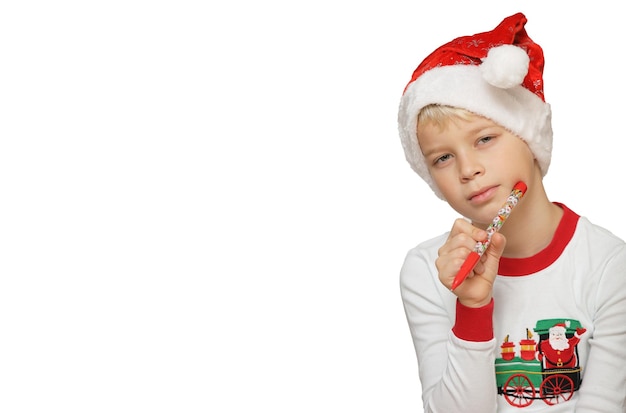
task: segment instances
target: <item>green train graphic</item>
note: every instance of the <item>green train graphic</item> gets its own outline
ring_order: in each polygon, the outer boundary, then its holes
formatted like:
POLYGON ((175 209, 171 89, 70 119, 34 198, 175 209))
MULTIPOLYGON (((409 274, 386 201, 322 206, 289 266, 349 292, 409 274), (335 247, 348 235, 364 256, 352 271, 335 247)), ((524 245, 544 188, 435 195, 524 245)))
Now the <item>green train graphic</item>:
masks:
POLYGON ((549 405, 559 404, 570 399, 574 392, 578 390, 581 384, 581 368, 578 361, 577 339, 573 348, 574 354, 566 360, 550 360, 555 356, 546 354, 543 350, 548 343, 550 329, 556 326, 563 326, 567 338, 573 341, 574 333, 582 327, 578 321, 565 319, 547 319, 538 321, 534 329, 539 338, 538 343, 531 339, 532 335, 527 329, 527 339, 519 341, 520 349, 520 357, 514 354, 515 343, 509 342, 507 337, 501 347, 502 351, 502 358, 497 358, 495 362, 496 378, 498 393, 504 397, 510 405, 521 408, 528 406, 538 399, 542 400, 549 405))

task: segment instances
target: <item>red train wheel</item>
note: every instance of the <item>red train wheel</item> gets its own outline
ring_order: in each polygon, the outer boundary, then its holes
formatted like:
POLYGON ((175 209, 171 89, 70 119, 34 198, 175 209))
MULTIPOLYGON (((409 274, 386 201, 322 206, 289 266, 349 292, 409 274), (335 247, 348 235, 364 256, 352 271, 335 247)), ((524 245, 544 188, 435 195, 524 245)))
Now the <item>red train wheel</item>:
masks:
POLYGON ((510 376, 503 386, 503 393, 505 398, 510 405, 517 407, 525 407, 531 405, 535 397, 535 390, 528 377, 522 374, 515 374, 510 376))
POLYGON ((572 396, 574 391, 574 383, 571 378, 563 374, 553 374, 544 379, 540 387, 540 395, 546 404, 553 405, 569 400, 572 396))

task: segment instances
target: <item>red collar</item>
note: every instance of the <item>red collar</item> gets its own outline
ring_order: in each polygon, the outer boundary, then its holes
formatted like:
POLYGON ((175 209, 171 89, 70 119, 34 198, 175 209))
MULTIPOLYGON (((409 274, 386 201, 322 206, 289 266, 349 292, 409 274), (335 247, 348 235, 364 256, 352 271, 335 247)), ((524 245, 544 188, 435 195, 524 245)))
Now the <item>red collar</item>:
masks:
POLYGON ((575 213, 564 205, 560 203, 556 203, 564 212, 553 238, 549 245, 544 249, 535 255, 527 258, 510 258, 502 257, 500 260, 498 274, 504 276, 522 276, 535 273, 548 267, 557 260, 574 235, 577 223, 580 216, 575 213))

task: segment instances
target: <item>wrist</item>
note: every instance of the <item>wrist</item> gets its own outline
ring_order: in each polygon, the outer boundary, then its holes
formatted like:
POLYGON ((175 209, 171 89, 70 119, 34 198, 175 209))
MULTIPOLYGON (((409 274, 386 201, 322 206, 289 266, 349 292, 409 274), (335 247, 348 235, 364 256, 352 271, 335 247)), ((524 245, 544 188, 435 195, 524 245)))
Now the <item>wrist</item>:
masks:
POLYGON ((457 297, 459 303, 465 307, 470 308, 479 308, 484 307, 488 305, 492 302, 492 297, 490 296, 482 300, 477 300, 457 297))

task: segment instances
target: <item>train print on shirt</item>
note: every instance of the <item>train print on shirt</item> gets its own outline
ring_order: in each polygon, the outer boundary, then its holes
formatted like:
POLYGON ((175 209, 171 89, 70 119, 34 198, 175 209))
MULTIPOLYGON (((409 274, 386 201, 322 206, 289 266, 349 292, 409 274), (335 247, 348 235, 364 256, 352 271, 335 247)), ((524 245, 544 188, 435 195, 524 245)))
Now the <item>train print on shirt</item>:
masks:
POLYGON ((565 319, 545 319, 537 321, 533 334, 530 330, 526 329, 526 339, 521 339, 518 343, 509 340, 510 334, 505 337, 501 346, 501 357, 496 359, 495 363, 496 377, 498 392, 510 405, 520 408, 529 406, 538 399, 549 405, 554 405, 568 401, 581 386, 581 374, 582 368, 579 364, 577 346, 581 337, 586 331, 577 320, 565 319))

